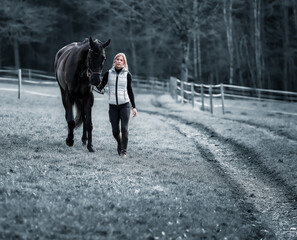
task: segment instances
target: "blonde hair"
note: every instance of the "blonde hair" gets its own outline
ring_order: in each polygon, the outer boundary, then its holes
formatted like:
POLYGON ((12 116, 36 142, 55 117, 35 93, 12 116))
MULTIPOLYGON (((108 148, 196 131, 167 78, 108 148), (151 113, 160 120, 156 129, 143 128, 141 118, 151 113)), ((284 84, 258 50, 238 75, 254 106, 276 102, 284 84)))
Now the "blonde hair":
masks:
POLYGON ((128 71, 128 65, 126 55, 123 53, 119 53, 115 55, 113 62, 113 66, 115 66, 115 62, 114 64, 116 58, 120 56, 122 56, 124 60, 124 66, 128 71))

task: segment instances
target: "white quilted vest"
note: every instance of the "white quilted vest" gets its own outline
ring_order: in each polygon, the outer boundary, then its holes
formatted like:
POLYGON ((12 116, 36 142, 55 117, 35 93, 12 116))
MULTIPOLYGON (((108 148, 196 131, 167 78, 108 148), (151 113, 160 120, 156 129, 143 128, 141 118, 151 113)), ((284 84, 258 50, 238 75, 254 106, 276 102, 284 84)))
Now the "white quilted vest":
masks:
POLYGON ((108 80, 109 98, 109 104, 118 105, 126 103, 130 101, 127 90, 127 80, 128 70, 124 67, 118 75, 114 67, 109 70, 108 80))

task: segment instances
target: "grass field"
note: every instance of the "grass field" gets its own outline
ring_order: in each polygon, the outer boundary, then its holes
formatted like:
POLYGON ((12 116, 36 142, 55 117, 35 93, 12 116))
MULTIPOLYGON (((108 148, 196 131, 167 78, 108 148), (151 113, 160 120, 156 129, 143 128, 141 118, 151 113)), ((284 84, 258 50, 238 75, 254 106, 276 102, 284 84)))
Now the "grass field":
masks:
MULTIPOLYGON (((270 214, 265 214, 246 197, 247 190, 241 190, 242 186, 236 182, 230 174, 215 161, 210 159, 218 149, 207 139, 216 137, 207 134, 205 140, 197 139, 208 144, 203 148, 183 132, 189 127, 189 123, 178 123, 171 120, 172 114, 183 115, 193 122, 208 123, 214 134, 231 134, 230 126, 216 128, 215 124, 237 118, 238 123, 233 126, 240 137, 240 127, 252 123, 260 129, 263 122, 246 110, 231 110, 225 115, 212 116, 207 112, 202 116, 200 111, 176 104, 166 96, 156 96, 144 94, 136 94, 136 102, 139 112, 138 117, 130 119, 130 136, 127 159, 122 159, 117 156, 115 142, 112 137, 110 124, 108 120, 108 104, 105 96, 97 95, 93 112, 93 142, 96 152, 91 154, 81 144, 81 128, 75 132, 75 143, 72 148, 66 147, 65 140, 67 132, 60 96, 56 88, 41 89, 35 86, 34 91, 43 92, 57 97, 23 94, 20 100, 16 98, 16 94, 8 91, 0 91, 1 100, 0 107, 1 133, 0 172, 0 239, 174 239, 283 239, 279 236, 296 237, 293 222, 289 227, 292 231, 278 235, 273 222, 269 222, 270 214), (153 101, 158 101, 165 105, 161 108, 153 101)), ((286 117, 285 123, 278 117, 276 121, 268 120, 264 131, 283 130, 278 133, 291 139, 290 151, 292 160, 297 155, 291 147, 296 145, 296 128, 294 115, 286 117), (279 126, 283 124, 291 126, 291 131, 279 126)), ((283 157, 284 171, 290 169, 287 160, 283 157)), ((295 180, 288 176, 287 182, 292 185, 295 180)))

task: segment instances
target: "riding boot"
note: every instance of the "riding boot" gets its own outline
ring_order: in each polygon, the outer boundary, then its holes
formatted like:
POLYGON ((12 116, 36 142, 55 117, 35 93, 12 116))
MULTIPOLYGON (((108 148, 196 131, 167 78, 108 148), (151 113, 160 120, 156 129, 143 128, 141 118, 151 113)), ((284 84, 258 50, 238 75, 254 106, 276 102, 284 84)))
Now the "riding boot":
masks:
POLYGON ((121 157, 124 157, 125 159, 127 152, 128 136, 128 132, 122 132, 122 137, 121 152, 121 157))
POLYGON ((120 134, 116 134, 118 135, 114 135, 115 140, 116 138, 117 144, 117 151, 120 156, 121 152, 121 138, 120 134))

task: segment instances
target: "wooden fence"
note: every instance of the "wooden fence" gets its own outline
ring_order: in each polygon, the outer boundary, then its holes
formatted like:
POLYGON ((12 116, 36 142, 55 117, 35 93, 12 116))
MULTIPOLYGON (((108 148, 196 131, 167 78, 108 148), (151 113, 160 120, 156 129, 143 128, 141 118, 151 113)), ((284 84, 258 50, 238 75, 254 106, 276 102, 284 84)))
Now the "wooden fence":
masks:
POLYGON ((202 110, 205 110, 206 107, 209 107, 211 113, 213 113, 214 107, 221 107, 224 115, 224 89, 223 84, 213 85, 200 84, 184 82, 176 78, 172 77, 170 79, 170 92, 172 96, 176 99, 176 102, 181 102, 182 104, 187 103, 191 103, 194 108, 196 105, 200 105, 202 110), (221 100, 214 103, 214 99, 218 99, 221 100))
POLYGON ((191 103, 193 107, 196 105, 200 105, 202 110, 205 110, 205 106, 209 108, 211 113, 213 113, 215 107, 219 107, 222 108, 222 113, 225 114, 225 98, 237 98, 241 99, 278 101, 281 100, 297 102, 297 93, 295 92, 284 91, 263 89, 223 84, 212 85, 200 84, 185 82, 181 81, 174 77, 170 77, 170 93, 172 97, 176 99, 177 102, 186 103, 191 103))
MULTIPOLYGON (((281 100, 297 102, 297 93, 293 92, 273 90, 253 88, 248 87, 224 84, 211 85, 183 82, 172 76, 169 81, 156 78, 148 78, 140 76, 133 76, 133 88, 139 92, 146 92, 163 93, 170 92, 173 98, 175 98, 177 102, 186 103, 190 103, 193 107, 199 105, 203 111, 208 108, 212 114, 215 108, 221 108, 224 115, 225 110, 225 98, 259 100, 263 100, 275 101, 281 100)), ((22 84, 53 85, 57 85, 56 80, 52 73, 29 69, 19 69, 17 70, 9 68, 0 70, 0 81, 13 82, 18 86, 18 98, 21 97, 22 84)))
MULTIPOLYGON (((47 72, 29 69, 19 69, 17 70, 13 69, 8 68, 4 69, 0 69, 0 81, 17 83, 18 87, 18 98, 20 98, 22 90, 22 84, 50 85, 57 85, 56 79, 53 75, 53 73, 49 73, 47 72)), ((149 92, 162 93, 169 92, 169 81, 161 81, 158 79, 153 77, 151 78, 147 78, 139 76, 133 76, 133 87, 136 91, 145 92, 149 92)))
POLYGON ((18 97, 20 100, 22 89, 22 84, 28 84, 47 85, 53 85, 57 84, 55 80, 55 77, 50 75, 51 74, 42 71, 27 69, 16 69, 18 70, 6 68, 8 69, 1 69, 0 72, 0 81, 11 82, 17 82, 18 86, 18 97))
POLYGON ((133 75, 133 88, 136 88, 138 92, 139 91, 143 91, 150 92, 162 93, 169 92, 169 84, 168 80, 161 80, 155 77, 151 77, 147 78, 147 77, 133 75))

